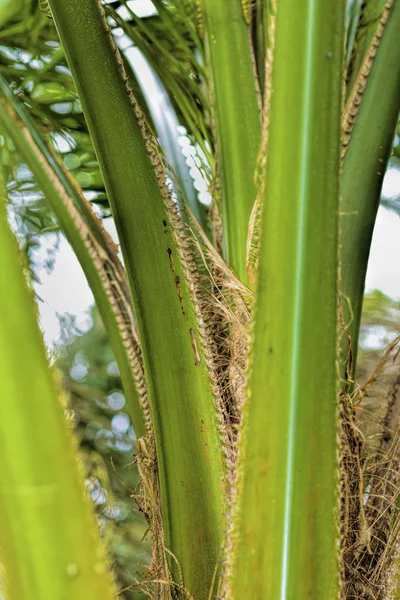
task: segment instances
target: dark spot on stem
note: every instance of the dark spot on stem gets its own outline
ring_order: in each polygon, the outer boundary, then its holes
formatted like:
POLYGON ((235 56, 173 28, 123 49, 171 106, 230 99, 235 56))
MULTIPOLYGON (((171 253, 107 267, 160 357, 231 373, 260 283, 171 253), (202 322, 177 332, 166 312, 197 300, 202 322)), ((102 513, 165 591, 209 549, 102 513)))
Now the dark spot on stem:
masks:
POLYGON ((183 316, 184 314, 185 316, 185 311, 183 307, 183 299, 180 282, 180 277, 177 275, 175 278, 175 283, 177 291, 180 304, 183 316))
POLYGON ((173 273, 174 271, 174 264, 172 255, 172 251, 169 247, 167 250, 169 259, 170 267, 172 271, 173 273))
POLYGON ((194 353, 195 359, 195 365, 199 364, 201 359, 200 360, 200 356, 198 352, 196 340, 195 336, 194 331, 191 327, 189 331, 190 332, 191 342, 194 353))

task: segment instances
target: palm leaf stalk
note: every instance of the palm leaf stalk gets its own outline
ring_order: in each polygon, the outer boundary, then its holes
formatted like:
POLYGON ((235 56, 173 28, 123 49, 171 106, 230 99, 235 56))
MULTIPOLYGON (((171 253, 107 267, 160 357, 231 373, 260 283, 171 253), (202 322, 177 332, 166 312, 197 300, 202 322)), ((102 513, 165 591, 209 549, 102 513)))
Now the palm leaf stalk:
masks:
POLYGON ((101 600, 111 600, 113 596, 111 576, 106 566, 105 559, 93 513, 84 489, 82 478, 75 456, 76 452, 47 362, 43 342, 35 317, 33 297, 25 281, 16 241, 9 230, 6 217, 5 190, 1 185, 0 236, 2 263, 0 271, 0 308, 2 316, 0 324, 0 389, 2 400, 0 410, 0 457, 2 477, 0 488, 0 539, 2 562, 5 569, 6 596, 13 600, 51 600, 68 597, 83 600, 92 597, 101 600))
POLYGON ((249 41, 249 34, 240 0, 233 0, 227 3, 222 0, 202 0, 201 5, 207 58, 210 71, 211 95, 211 105, 214 113, 217 156, 217 172, 219 176, 221 188, 222 240, 224 255, 228 264, 245 284, 249 282, 246 265, 246 254, 249 218, 256 200, 256 185, 254 180, 261 137, 260 109, 258 102, 255 73, 249 41))
MULTIPOLYGON (((390 154, 394 132, 400 108, 400 57, 397 41, 400 13, 399 2, 381 3, 379 14, 377 3, 371 2, 364 4, 356 40, 366 36, 370 46, 356 46, 353 62, 359 61, 361 66, 352 89, 348 95, 343 117, 342 173, 342 190, 340 206, 341 240, 340 307, 339 329, 340 333, 341 423, 342 457, 342 501, 344 509, 342 534, 344 593, 352 596, 361 594, 367 598, 375 598, 377 590, 385 589, 389 571, 396 568, 388 558, 393 545, 389 531, 396 526, 396 515, 392 512, 398 481, 391 468, 386 468, 385 477, 370 470, 366 461, 368 446, 358 432, 357 419, 354 408, 363 398, 355 383, 358 344, 365 279, 371 242, 381 191, 383 177, 390 154), (377 509, 375 494, 376 485, 386 489, 387 508, 377 509), (375 19, 365 21, 365 16, 371 9, 375 9, 375 19), (372 539, 372 543, 365 543, 366 538, 372 539), (386 557, 382 550, 386 545, 386 557)), ((378 461, 388 465, 395 464, 397 454, 394 441, 393 447, 379 455, 378 461)))
POLYGON ((132 311, 132 302, 124 270, 117 255, 117 250, 79 188, 56 155, 44 141, 40 132, 23 105, 10 90, 4 78, 0 75, 0 119, 1 127, 10 137, 29 166, 46 198, 52 208, 86 275, 110 338, 119 367, 130 412, 134 423, 137 436, 142 437, 145 432, 145 421, 143 411, 148 410, 141 354, 132 311))
POLYGON ((50 6, 82 104, 102 172, 117 228, 131 289, 142 349, 156 443, 166 547, 176 556, 169 560, 171 570, 179 582, 178 563, 184 574, 184 584, 197 599, 207 598, 220 548, 223 525, 222 511, 224 470, 222 448, 218 441, 217 414, 212 380, 209 369, 210 360, 193 300, 193 275, 189 255, 185 254, 185 247, 178 247, 181 224, 165 184, 165 171, 155 143, 144 122, 143 116, 128 90, 120 56, 111 36, 100 4, 95 0, 83 4, 77 0, 51 0, 50 6))
POLYGON ((233 563, 227 570, 231 581, 229 598, 337 598, 339 587, 339 499, 338 478, 336 352, 339 166, 344 7, 334 0, 322 3, 304 0, 295 5, 289 0, 273 1, 269 19, 273 52, 268 69, 267 98, 269 113, 265 193, 263 210, 251 361, 240 446, 238 495, 231 545, 233 563), (289 167, 285 150, 289 146, 292 150, 289 167))

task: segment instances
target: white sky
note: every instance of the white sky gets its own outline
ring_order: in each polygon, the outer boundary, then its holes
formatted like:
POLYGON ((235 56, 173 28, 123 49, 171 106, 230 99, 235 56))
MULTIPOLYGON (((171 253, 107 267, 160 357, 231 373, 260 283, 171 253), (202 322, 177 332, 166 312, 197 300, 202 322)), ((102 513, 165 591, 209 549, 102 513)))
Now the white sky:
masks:
MULTIPOLYGON (((34 287, 40 299, 38 303, 39 309, 39 322, 44 335, 46 347, 53 348, 60 339, 61 330, 59 316, 67 314, 74 315, 76 319, 76 326, 83 332, 91 328, 91 321, 88 311, 94 302, 93 295, 88 285, 84 274, 76 257, 67 241, 62 236, 60 240, 55 260, 54 268, 49 272, 44 268, 38 268, 37 273, 41 282, 34 287)), ((107 219, 104 223, 110 234, 116 239, 115 227, 111 219, 107 219)), ((49 236, 48 246, 54 246, 54 236, 49 236)), ((42 253, 46 248, 46 244, 43 244, 42 253)))
POLYGON ((394 299, 400 299, 400 217, 392 211, 384 208, 380 207, 378 214, 373 237, 366 281, 366 291, 370 291, 374 289, 378 289, 394 299))

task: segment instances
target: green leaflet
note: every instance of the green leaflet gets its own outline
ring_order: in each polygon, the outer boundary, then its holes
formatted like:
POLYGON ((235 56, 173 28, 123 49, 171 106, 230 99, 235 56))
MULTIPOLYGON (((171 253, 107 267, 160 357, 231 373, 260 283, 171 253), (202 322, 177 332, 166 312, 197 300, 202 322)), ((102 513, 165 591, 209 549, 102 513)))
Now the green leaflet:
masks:
POLYGON ((339 506, 337 440, 338 428, 336 350, 339 165, 344 6, 336 1, 301 0, 295 4, 289 0, 279 0, 273 7, 275 36, 273 54, 265 190, 255 307, 252 351, 239 461, 238 505, 235 510, 228 562, 229 599, 278 600, 319 598, 337 600, 339 589, 339 506))

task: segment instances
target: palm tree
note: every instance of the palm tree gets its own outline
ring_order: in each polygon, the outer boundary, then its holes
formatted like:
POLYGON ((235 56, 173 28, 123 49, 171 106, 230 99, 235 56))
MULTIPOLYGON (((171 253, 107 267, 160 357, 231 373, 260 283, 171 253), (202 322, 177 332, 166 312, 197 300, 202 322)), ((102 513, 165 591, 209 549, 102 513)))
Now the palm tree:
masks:
MULTIPOLYGON (((400 2, 316 0, 153 0, 153 14, 140 18, 132 1, 51 0, 6 7, 2 21, 0 121, 5 184, 13 178, 15 160, 27 164, 48 207, 35 212, 54 214, 83 267, 115 353, 138 440, 137 462, 142 484, 142 501, 153 537, 152 561, 141 588, 152 597, 284 599, 396 597, 396 483, 397 437, 383 449, 386 467, 366 472, 365 450, 358 431, 354 408, 360 393, 354 381, 366 266, 382 180, 391 149, 400 106, 400 2), (131 61, 134 54, 144 60, 164 98, 164 111, 158 114, 131 61), (115 219, 124 264, 87 198, 115 219), (197 183, 191 178, 179 147, 180 140, 197 171, 197 183), (213 199, 208 209, 199 199, 200 178, 213 199)), ((4 208, 1 224, 2 269, 1 274, 0 378, 2 390, 0 458, 4 483, 0 490, 0 539, 8 593, 11 599, 112 598, 111 578, 104 562, 70 441, 49 373, 14 241, 6 227, 4 208)), ((39 215, 25 211, 31 227, 39 215)))

